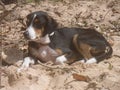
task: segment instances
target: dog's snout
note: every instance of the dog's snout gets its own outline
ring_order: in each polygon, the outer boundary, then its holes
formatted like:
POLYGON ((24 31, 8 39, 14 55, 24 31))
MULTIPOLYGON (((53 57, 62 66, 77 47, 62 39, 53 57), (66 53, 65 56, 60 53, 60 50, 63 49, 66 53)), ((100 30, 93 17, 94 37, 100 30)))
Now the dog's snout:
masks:
POLYGON ((29 35, 28 31, 25 31, 23 34, 26 39, 29 39, 29 35))
POLYGON ((28 36, 28 31, 26 31, 22 34, 24 34, 24 36, 28 36))

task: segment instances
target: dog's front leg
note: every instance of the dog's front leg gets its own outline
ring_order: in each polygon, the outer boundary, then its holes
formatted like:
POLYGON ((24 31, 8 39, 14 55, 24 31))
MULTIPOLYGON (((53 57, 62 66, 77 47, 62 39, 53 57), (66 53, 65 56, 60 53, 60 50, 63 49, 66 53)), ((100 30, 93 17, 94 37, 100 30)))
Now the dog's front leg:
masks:
POLYGON ((21 72, 21 70, 27 70, 29 68, 30 64, 34 64, 35 62, 35 60, 33 58, 29 57, 25 57, 23 63, 20 68, 18 68, 17 72, 21 72))

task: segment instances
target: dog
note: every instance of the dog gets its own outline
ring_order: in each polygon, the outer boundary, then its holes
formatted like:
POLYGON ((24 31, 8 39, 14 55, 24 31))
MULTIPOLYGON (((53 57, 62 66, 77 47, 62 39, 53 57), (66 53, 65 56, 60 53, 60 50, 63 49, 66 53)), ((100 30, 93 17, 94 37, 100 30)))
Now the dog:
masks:
MULTIPOLYGON (((113 50, 111 46, 107 40, 103 37, 103 35, 94 29, 89 28, 87 29, 74 27, 72 28, 65 27, 61 28, 58 28, 58 23, 50 16, 45 12, 41 11, 35 11, 37 12, 30 13, 27 17, 27 22, 26 20, 27 27, 26 31, 24 33, 25 38, 32 40, 35 40, 36 38, 40 39, 39 38, 43 37, 47 34, 48 34, 51 42, 49 44, 50 47, 60 54, 59 58, 59 62, 61 62, 62 63, 67 61, 68 64, 71 64, 75 62, 76 61, 80 60, 85 63, 92 63, 99 62, 103 60, 111 57, 113 50)), ((28 56, 33 59, 35 58, 30 55, 28 56)), ((58 60, 57 57, 56 59, 58 60)))

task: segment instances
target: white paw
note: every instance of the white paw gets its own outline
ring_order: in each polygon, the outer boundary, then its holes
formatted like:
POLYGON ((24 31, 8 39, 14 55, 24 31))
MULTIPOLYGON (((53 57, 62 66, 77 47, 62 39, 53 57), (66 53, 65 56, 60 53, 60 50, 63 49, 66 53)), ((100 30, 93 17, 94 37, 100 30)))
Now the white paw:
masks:
POLYGON ((85 63, 89 64, 96 63, 98 61, 94 58, 90 58, 92 59, 87 60, 85 63))
POLYGON ((34 64, 34 59, 33 59, 30 57, 25 57, 23 63, 21 67, 17 69, 18 74, 20 72, 22 71, 20 70, 27 70, 28 69, 30 64, 34 64))
POLYGON ((78 62, 85 63, 85 60, 83 59, 82 60, 78 60, 80 61, 78 62))

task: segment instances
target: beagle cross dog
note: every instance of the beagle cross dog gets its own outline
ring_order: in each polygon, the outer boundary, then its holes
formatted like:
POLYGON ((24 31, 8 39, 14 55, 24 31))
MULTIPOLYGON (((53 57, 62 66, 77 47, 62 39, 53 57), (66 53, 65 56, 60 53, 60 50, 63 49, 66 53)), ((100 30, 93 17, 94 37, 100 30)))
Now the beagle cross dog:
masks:
MULTIPOLYGON (((41 39, 39 38, 43 37, 48 34, 50 40, 49 47, 56 51, 59 55, 59 56, 55 59, 61 63, 67 62, 65 63, 71 64, 75 62, 76 61, 80 60, 85 63, 92 63, 99 62, 110 57, 111 57, 113 50, 111 46, 107 40, 103 37, 103 35, 94 29, 90 29, 90 28, 87 29, 74 27, 72 28, 65 27, 61 28, 58 28, 58 23, 50 16, 45 12, 41 11, 35 11, 37 12, 30 13, 27 17, 27 22, 26 20, 27 27, 26 31, 24 33, 25 38, 29 39, 30 40, 35 40, 36 38, 41 39)), ((36 61, 36 59, 35 55, 31 55, 35 52, 29 52, 27 59, 25 57, 25 60, 23 64, 25 64, 25 62, 27 62, 26 66, 28 66, 28 62, 29 63, 33 61, 36 61), (28 59, 29 57, 29 61, 28 59)), ((38 57, 37 59, 39 59, 38 57)))

